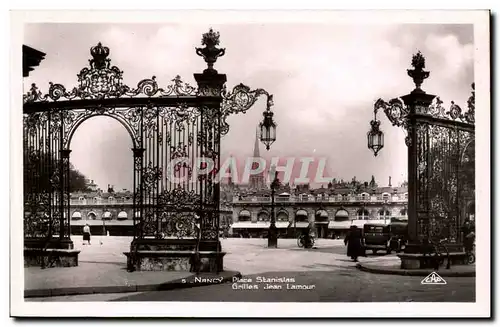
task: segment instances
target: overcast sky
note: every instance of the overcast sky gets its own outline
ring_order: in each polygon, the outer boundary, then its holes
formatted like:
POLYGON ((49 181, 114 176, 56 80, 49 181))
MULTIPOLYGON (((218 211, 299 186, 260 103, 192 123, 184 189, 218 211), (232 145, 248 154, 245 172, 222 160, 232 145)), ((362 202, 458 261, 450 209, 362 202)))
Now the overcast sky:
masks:
MULTIPOLYGON (((386 100, 406 94, 415 87, 405 71, 410 67, 412 54, 419 50, 426 56, 426 69, 432 72, 422 86, 426 92, 439 95, 448 107, 451 99, 465 109, 474 77, 473 66, 473 25, 361 25, 303 24, 215 25, 97 24, 30 24, 25 28, 25 43, 47 54, 45 60, 25 80, 25 92, 33 82, 46 93, 49 81, 63 84, 69 89, 78 85, 76 74, 88 65, 89 49, 100 41, 109 48, 112 63, 124 71, 124 83, 134 88, 141 79, 155 75, 160 86, 166 86, 174 76, 180 75, 185 82, 196 85, 192 74, 201 72, 207 65, 195 54, 194 47, 200 46, 201 35, 211 26, 221 34, 221 47, 226 48, 226 55, 218 59, 215 69, 227 75, 229 89, 241 82, 253 88, 263 88, 274 94, 275 116, 278 126, 276 143, 267 152, 261 145, 261 153, 265 158, 309 156, 328 159, 325 175, 338 178, 368 180, 373 174, 381 186, 386 186, 390 175, 394 186, 407 178, 407 150, 402 129, 392 126, 383 114, 379 115, 385 135, 385 147, 376 158, 367 148, 366 134, 373 115, 373 104, 380 96, 386 100)), ((124 127, 111 118, 98 117, 89 119, 79 127, 71 143, 71 162, 83 173, 104 189, 109 184, 115 185, 115 189, 132 188, 132 143, 124 127)), ((265 108, 265 99, 261 99, 246 115, 235 115, 229 119, 230 131, 222 140, 222 157, 232 155, 238 158, 245 158, 252 155, 255 138, 255 130, 265 108)))

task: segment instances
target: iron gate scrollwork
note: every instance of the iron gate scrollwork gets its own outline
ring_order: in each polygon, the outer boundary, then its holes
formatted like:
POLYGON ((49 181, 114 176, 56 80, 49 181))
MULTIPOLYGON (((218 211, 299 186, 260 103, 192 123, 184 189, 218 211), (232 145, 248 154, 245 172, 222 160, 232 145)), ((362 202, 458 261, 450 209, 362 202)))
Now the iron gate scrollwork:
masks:
POLYGON ((255 102, 257 97, 264 94, 273 99, 268 93, 260 89, 253 91, 241 84, 228 93, 225 89, 226 76, 217 73, 213 66, 217 58, 224 54, 224 50, 216 47, 219 43, 219 34, 211 30, 203 35, 202 44, 205 48, 197 48, 196 53, 204 58, 209 67, 201 74, 194 74, 199 87, 184 83, 179 76, 173 77, 171 85, 164 88, 159 87, 155 76, 140 81, 134 89, 123 83, 123 71, 111 64, 110 49, 99 43, 90 49, 91 58, 88 67, 83 68, 77 75, 79 85, 70 90, 60 84, 50 82, 48 92, 44 95, 34 83, 23 98, 24 134, 24 238, 50 238, 58 234, 62 238, 70 238, 70 151, 71 140, 75 132, 84 121, 95 116, 106 116, 116 119, 126 128, 132 140, 133 176, 133 204, 134 238, 193 238, 199 236, 203 239, 218 240, 220 189, 215 176, 220 166, 220 139, 229 129, 225 120, 230 113, 246 112, 255 102), (213 166, 202 174, 196 174, 207 159, 211 160, 213 166))
POLYGON ((475 167, 474 160, 475 156, 474 139, 475 135, 474 122, 474 84, 472 94, 469 99, 467 112, 463 113, 460 107, 452 102, 450 109, 446 111, 440 99, 436 98, 430 106, 416 113, 416 122, 417 170, 416 174, 417 202, 417 213, 420 238, 428 238, 432 240, 448 239, 451 243, 461 242, 460 228, 466 216, 467 203, 474 198, 475 186, 475 167))

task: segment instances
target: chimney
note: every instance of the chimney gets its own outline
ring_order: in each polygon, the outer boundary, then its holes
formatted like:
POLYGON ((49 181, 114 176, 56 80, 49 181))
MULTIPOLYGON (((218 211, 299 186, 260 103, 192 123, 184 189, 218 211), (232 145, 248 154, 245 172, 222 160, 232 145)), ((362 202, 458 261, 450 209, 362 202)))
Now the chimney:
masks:
POLYGON ((391 183, 391 176, 389 176, 389 185, 387 186, 391 187, 392 186, 391 183))

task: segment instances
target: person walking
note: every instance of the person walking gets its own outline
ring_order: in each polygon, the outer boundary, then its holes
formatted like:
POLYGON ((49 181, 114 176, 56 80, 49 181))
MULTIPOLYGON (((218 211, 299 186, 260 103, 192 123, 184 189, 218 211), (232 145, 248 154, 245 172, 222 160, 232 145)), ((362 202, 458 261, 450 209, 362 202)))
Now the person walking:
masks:
POLYGON ((464 244, 465 252, 472 252, 474 246, 475 238, 475 234, 474 227, 471 223, 471 222, 467 220, 467 221, 464 222, 463 230, 464 238, 464 244))
POLYGON ((347 256, 351 258, 354 262, 358 262, 358 257, 364 255, 362 240, 362 234, 361 230, 356 227, 358 226, 352 225, 344 240, 344 242, 347 247, 347 256))
POLYGON ((91 240, 90 227, 87 223, 83 228, 83 239, 84 243, 83 243, 85 246, 85 241, 87 241, 89 246, 90 244, 91 246, 91 240))

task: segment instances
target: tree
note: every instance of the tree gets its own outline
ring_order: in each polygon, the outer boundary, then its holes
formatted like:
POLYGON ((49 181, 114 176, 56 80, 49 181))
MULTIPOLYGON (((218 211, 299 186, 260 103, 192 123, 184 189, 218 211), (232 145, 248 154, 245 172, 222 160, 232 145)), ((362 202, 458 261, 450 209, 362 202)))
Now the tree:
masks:
MULTIPOLYGON (((59 162, 54 155, 41 151, 36 151, 30 147, 24 149, 24 164, 23 168, 24 174, 24 194, 37 193, 43 191, 52 190, 52 188, 58 184, 59 177, 59 162)), ((70 192, 84 191, 88 191, 85 175, 80 172, 70 163, 69 175, 70 185, 70 192)))
POLYGON ((88 187, 87 186, 86 180, 87 180, 86 176, 75 168, 73 164, 70 163, 70 192, 79 192, 77 191, 83 192, 90 191, 88 187))

